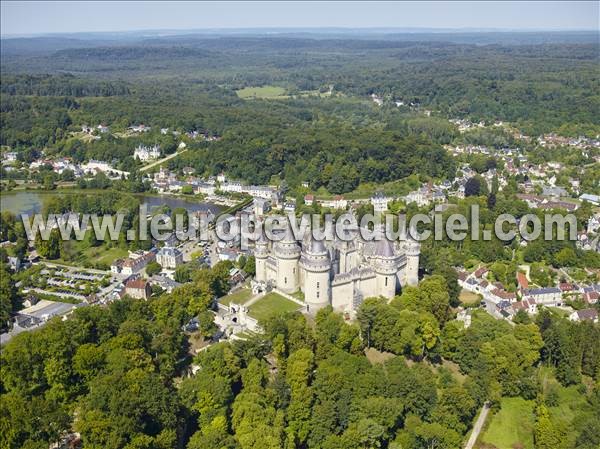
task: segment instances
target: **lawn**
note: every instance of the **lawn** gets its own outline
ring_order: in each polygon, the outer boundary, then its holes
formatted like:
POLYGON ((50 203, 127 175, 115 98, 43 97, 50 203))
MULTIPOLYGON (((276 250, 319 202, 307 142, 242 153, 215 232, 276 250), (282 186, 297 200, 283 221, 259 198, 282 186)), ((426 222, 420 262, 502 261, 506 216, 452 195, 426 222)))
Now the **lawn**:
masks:
POLYGON ((83 254, 85 258, 93 262, 109 265, 114 261, 118 259, 128 257, 128 250, 123 248, 115 247, 106 249, 105 247, 100 246, 98 247, 90 247, 83 251, 82 255, 83 254))
POLYGON ((477 294, 464 289, 462 289, 459 295, 459 299, 463 304, 468 305, 476 304, 480 302, 481 301, 481 297, 477 294))
POLYGON ((128 257, 128 250, 117 247, 108 248, 103 245, 96 247, 90 247, 86 241, 69 240, 63 243, 63 257, 49 261, 72 266, 106 269, 117 259, 128 257))
POLYGON ((281 87, 275 86, 265 86, 261 87, 248 87, 235 91, 239 98, 246 99, 264 99, 275 98, 280 97, 285 95, 285 89, 281 87))
POLYGON ((249 315, 254 318, 260 321, 274 315, 298 310, 301 306, 294 302, 276 293, 269 293, 249 307, 249 315))
POLYGON ((519 446, 523 449, 533 449, 534 409, 535 401, 525 399, 517 397, 515 398, 503 398, 501 401, 501 409, 492 417, 488 427, 480 438, 481 442, 493 445, 499 449, 512 449, 519 446))
POLYGON ((252 291, 248 288, 242 288, 230 294, 219 299, 219 302, 224 305, 228 305, 232 303, 237 304, 245 304, 252 296, 252 291))

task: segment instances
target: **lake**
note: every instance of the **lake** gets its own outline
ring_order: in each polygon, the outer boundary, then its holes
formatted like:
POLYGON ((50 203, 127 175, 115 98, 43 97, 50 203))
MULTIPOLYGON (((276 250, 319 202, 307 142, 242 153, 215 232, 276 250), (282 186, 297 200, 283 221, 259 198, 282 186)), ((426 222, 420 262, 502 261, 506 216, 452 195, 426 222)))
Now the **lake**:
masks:
MULTIPOLYGON (((79 194, 86 193, 79 191, 75 192, 63 191, 44 191, 40 192, 28 191, 18 191, 16 192, 2 192, 0 195, 0 209, 3 211, 10 211, 16 215, 27 214, 31 215, 41 211, 45 197, 49 195, 58 195, 79 194)), ((152 195, 136 194, 135 196, 142 200, 142 204, 146 205, 149 211, 159 206, 166 205, 172 209, 179 207, 183 207, 190 212, 205 211, 209 210, 216 213, 222 209, 219 206, 209 203, 200 202, 179 197, 175 197, 166 195, 152 195)), ((96 191, 91 191, 90 193, 100 193, 96 191)))

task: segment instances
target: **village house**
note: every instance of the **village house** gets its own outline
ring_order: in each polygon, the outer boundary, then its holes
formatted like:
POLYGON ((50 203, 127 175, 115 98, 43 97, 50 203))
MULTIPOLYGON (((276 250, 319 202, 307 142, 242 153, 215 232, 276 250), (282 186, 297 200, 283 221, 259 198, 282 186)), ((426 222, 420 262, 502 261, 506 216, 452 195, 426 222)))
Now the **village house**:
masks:
POLYGON ((291 202, 286 202, 284 205, 284 212, 288 214, 294 214, 296 210, 296 205, 295 203, 290 201, 291 202))
POLYGON ((557 287, 545 287, 547 288, 527 289, 523 289, 523 296, 528 296, 534 299, 538 304, 542 305, 561 306, 562 304, 562 291, 557 287))
POLYGON ((151 130, 151 127, 143 124, 139 124, 137 125, 133 125, 128 128, 130 130, 133 132, 140 133, 147 132, 151 130))
POLYGON ((216 190, 216 188, 214 184, 210 184, 202 182, 200 182, 194 185, 194 193, 197 194, 210 195, 214 195, 216 190))
POLYGON ((591 194, 584 193, 578 198, 582 201, 586 201, 594 205, 599 206, 600 204, 600 196, 591 194))
POLYGON ((520 310, 524 311, 529 314, 533 315, 537 313, 537 303, 535 299, 531 297, 522 300, 511 305, 513 315, 517 313, 520 310))
POLYGON ((260 186, 252 185, 247 187, 242 187, 242 192, 248 194, 254 198, 270 199, 274 188, 267 186, 260 186))
POLYGON ((579 310, 574 312, 569 315, 569 320, 577 322, 584 321, 589 321, 593 323, 598 323, 598 310, 591 308, 587 308, 589 309, 585 309, 579 310))
POLYGON ((340 195, 336 195, 333 199, 329 200, 324 200, 320 202, 321 207, 336 209, 346 209, 348 204, 347 200, 342 196, 340 195))
POLYGON ((111 266, 111 273, 119 273, 125 275, 132 275, 138 273, 149 263, 156 259, 156 254, 152 251, 147 252, 141 251, 136 252, 130 252, 129 258, 116 260, 111 266))
POLYGON ((582 299, 587 303, 591 305, 596 304, 600 298, 600 293, 596 291, 591 291, 587 292, 583 292, 582 299))
POLYGON ((88 174, 95 175, 101 172, 106 174, 110 177, 119 177, 123 176, 128 177, 130 173, 125 171, 115 169, 107 162, 90 159, 88 163, 80 165, 80 167, 84 174, 88 174))
POLYGON ((545 186, 542 191, 544 196, 549 196, 554 198, 567 197, 569 196, 568 192, 564 188, 557 186, 545 186))
POLYGON ((149 280, 150 285, 153 286, 155 285, 163 289, 166 293, 170 293, 176 288, 183 285, 166 276, 158 275, 153 275, 149 280))
POLYGON ((129 281, 125 284, 125 288, 121 293, 135 299, 148 299, 151 295, 152 292, 150 284, 146 281, 142 279, 134 279, 129 281))
POLYGON ((3 161, 7 162, 8 163, 12 163, 17 161, 18 154, 15 152, 7 152, 3 154, 3 161))
POLYGON ((228 182, 221 183, 220 190, 224 192, 238 193, 242 193, 243 188, 242 187, 242 183, 238 181, 230 181, 228 182))

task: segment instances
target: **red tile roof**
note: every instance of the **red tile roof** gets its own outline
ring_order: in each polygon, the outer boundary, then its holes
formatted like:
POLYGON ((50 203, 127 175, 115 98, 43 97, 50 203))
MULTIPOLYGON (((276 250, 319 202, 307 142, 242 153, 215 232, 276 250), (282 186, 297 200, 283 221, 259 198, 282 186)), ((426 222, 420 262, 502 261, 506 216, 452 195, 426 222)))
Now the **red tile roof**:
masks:
POLYGON ((127 282, 125 287, 127 288, 125 289, 145 289, 147 284, 146 280, 140 279, 135 279, 127 282))
POLYGON ((518 272, 517 275, 517 281, 519 285, 520 288, 525 289, 529 287, 528 281, 524 273, 518 272))

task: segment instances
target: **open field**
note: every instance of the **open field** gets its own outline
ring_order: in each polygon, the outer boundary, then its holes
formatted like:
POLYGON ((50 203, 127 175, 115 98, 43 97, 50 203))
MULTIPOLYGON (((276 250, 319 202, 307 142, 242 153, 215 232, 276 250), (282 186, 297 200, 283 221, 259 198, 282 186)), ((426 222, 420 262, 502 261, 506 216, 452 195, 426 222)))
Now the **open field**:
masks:
POLYGON ((366 356, 370 363, 374 365, 378 364, 382 364, 386 362, 386 361, 395 357, 396 356, 392 353, 381 351, 374 348, 369 348, 364 351, 366 356))
POLYGON ((83 252, 84 257, 89 260, 110 265, 114 260, 127 257, 128 253, 127 249, 116 247, 107 249, 103 247, 90 247, 83 252))
POLYGON ((480 295, 476 294, 477 293, 470 292, 464 289, 462 289, 459 295, 459 299, 463 304, 468 305, 479 303, 481 299, 480 295))
POLYGON ((280 97, 285 95, 285 89, 281 87, 275 86, 264 86, 260 87, 248 87, 235 91, 239 98, 246 99, 266 99, 280 97))
POLYGON ((301 306, 276 293, 269 293, 249 307, 249 315, 258 320, 262 320, 268 318, 269 316, 298 310, 301 306))
POLYGON ((219 299, 219 302, 224 305, 228 305, 232 303, 237 304, 245 304, 252 296, 252 291, 248 288, 242 288, 234 292, 219 299))
POLYGON ((490 444, 499 449, 512 449, 516 447, 524 449, 533 449, 534 407, 536 402, 526 400, 519 397, 513 398, 503 398, 501 402, 501 410, 492 416, 488 427, 480 438, 481 443, 490 444))

